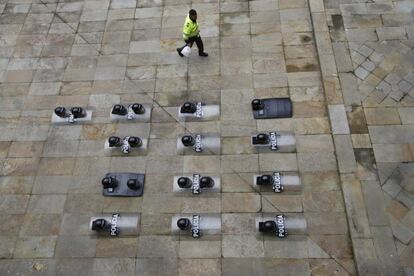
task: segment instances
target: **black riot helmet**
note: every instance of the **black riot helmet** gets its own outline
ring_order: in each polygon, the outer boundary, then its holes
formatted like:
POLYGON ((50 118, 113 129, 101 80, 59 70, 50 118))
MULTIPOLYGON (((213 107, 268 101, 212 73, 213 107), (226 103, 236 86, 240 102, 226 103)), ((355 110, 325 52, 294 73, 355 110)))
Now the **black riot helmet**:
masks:
POLYGON ((180 177, 179 179, 178 177, 177 183, 180 188, 190 188, 192 185, 192 181, 187 177, 180 177))
POLYGON ((189 114, 195 113, 197 109, 196 104, 195 104, 191 102, 186 102, 181 106, 180 111, 182 113, 191 113, 189 114))
POLYGON ((62 118, 65 118, 67 115, 65 107, 56 107, 54 111, 56 115, 62 118))
POLYGON ((256 111, 259 110, 263 109, 264 107, 261 100, 257 99, 255 99, 251 102, 252 108, 252 109, 256 111))
POLYGON ((270 221, 260 222, 259 223, 259 231, 262 232, 275 232, 277 229, 276 223, 274 221, 268 220, 270 221))
POLYGON ((115 136, 111 136, 108 140, 109 147, 117 147, 121 145, 121 139, 119 137, 115 136))
POLYGON ((82 107, 72 107, 71 110, 71 112, 74 118, 81 118, 86 116, 86 113, 82 107))
POLYGON ((133 110, 135 114, 143 114, 145 113, 145 109, 143 105, 138 103, 135 103, 131 105, 131 109, 133 110))
POLYGON ((138 137, 132 136, 128 138, 128 142, 131 147, 140 147, 142 144, 142 140, 138 137))
POLYGON ((272 175, 263 175, 259 177, 258 178, 257 185, 268 185, 273 184, 273 179, 272 175))
POLYGON ((200 187, 203 188, 210 188, 214 186, 214 181, 211 177, 207 176, 205 176, 200 179, 200 187))
POLYGON ((127 182, 127 184, 128 188, 134 190, 138 190, 140 187, 141 186, 139 182, 135 179, 129 179, 127 182))
POLYGON ((195 142, 194 136, 193 138, 191 135, 186 135, 184 136, 183 136, 181 140, 184 146, 188 147, 189 146, 194 146, 195 142))
POLYGON ((97 231, 104 230, 106 225, 106 223, 105 219, 97 219, 92 222, 92 230, 97 231))
POLYGON ((113 188, 115 188, 117 186, 117 182, 115 178, 111 177, 106 177, 104 178, 103 178, 101 182, 103 186, 104 189, 113 188))
POLYGON ((177 227, 182 230, 188 230, 190 228, 191 224, 190 220, 187 218, 180 218, 177 222, 177 227))
POLYGON ((269 141, 269 135, 264 133, 261 133, 257 135, 257 140, 258 144, 267 144, 269 141))
POLYGON ((112 114, 124 116, 125 115, 128 113, 127 109, 125 108, 126 107, 120 104, 116 104, 116 106, 115 104, 112 110, 112 114))

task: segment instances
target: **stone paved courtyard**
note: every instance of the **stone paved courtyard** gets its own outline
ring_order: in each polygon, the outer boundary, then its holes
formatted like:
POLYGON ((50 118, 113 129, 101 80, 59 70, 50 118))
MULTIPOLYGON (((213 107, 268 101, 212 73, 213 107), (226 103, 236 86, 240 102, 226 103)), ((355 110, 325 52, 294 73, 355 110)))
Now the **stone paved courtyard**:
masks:
POLYGON ((253 1, 219 0, 0 0, 0 264, 0 275, 312 275, 414 275, 414 1, 369 0, 259 0, 253 1), (98 236, 88 229, 91 216, 114 212, 141 213, 140 234, 135 237, 98 236), (204 236, 200 239, 171 234, 171 217, 178 213, 212 213, 221 215, 221 235, 204 236), (255 228, 255 217, 263 212, 302 216, 307 221, 307 233, 281 239, 258 233, 255 228), (146 173, 144 195, 137 198, 102 197, 101 180, 108 171, 146 173), (194 173, 221 176, 221 194, 178 195, 172 191, 172 178, 177 175, 194 173), (301 193, 276 193, 256 190, 252 185, 253 174, 275 171, 299 173, 303 184, 301 193), (297 141, 295 153, 257 153, 250 144, 250 136, 260 131, 294 131, 297 141), (214 133, 221 137, 221 155, 177 155, 176 138, 184 133, 214 133), (194 49, 190 58, 180 58, 175 49, 182 45, 182 25, 190 7, 196 9, 208 58, 199 57, 194 49), (288 119, 253 120, 251 99, 289 96, 293 102, 294 116, 288 119), (150 139, 146 155, 104 155, 104 141, 111 135, 124 136, 133 135, 150 139), (135 102, 152 105, 151 123, 112 123, 108 117, 113 104, 135 102), (220 105, 220 119, 206 122, 178 122, 177 107, 188 100, 220 105), (90 123, 61 126, 51 125, 51 116, 56 106, 82 106, 94 111, 90 123))

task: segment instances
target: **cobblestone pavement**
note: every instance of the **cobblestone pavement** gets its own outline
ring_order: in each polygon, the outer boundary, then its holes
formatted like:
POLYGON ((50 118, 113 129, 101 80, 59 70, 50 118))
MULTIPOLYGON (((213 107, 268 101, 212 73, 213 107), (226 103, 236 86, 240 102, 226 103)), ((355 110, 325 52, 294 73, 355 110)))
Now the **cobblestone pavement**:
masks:
MULTIPOLYGON (((314 2, 312 13, 315 29, 323 29, 323 33, 317 41, 326 94, 330 103, 343 105, 346 111, 354 155, 350 157, 356 165, 352 173, 356 179, 354 199, 347 203, 347 188, 342 183, 357 269, 360 275, 410 275, 414 273, 413 266, 414 226, 413 222, 414 188, 413 140, 414 136, 413 120, 414 116, 414 50, 413 38, 414 18, 414 1, 343 1, 323 0, 314 2), (365 202, 356 202, 357 197, 365 202)), ((339 165, 341 157, 337 154, 339 165)))
POLYGON ((413 1, 289 0, 226 1, 154 0, 92 0, 78 1, 34 0, 0 0, 0 210, 3 222, 0 226, 0 275, 357 275, 400 275, 413 273, 414 201, 413 165, 414 149, 414 56, 413 1), (112 212, 141 213, 139 237, 98 237, 88 229, 90 216, 112 212), (171 218, 175 213, 218 213, 221 217, 221 236, 204 236, 199 240, 171 234, 171 218), (307 233, 280 239, 256 233, 254 217, 262 212, 304 216, 307 222, 307 233), (146 173, 144 197, 134 198, 103 197, 100 182, 105 173, 124 171, 146 173), (185 173, 221 175, 221 193, 195 196, 177 196, 172 190, 172 177, 185 173), (299 172, 303 185, 302 192, 278 194, 258 191, 252 187, 253 174, 274 171, 299 172), (190 7, 198 11, 202 37, 209 57, 179 58, 175 49, 182 45, 182 25, 190 7), (258 153, 250 146, 250 134, 273 130, 293 131, 297 138, 296 153, 258 153), (176 139, 181 133, 219 133, 222 146, 220 155, 177 155, 176 139), (251 111, 251 99, 268 97, 291 97, 295 115, 289 119, 254 120, 251 111), (111 135, 135 135, 150 139, 146 155, 108 156, 104 154, 104 141, 111 135), (220 105, 221 119, 207 122, 177 122, 177 107, 189 99, 220 105), (146 103, 153 107, 151 123, 112 123, 109 119, 110 108, 116 103, 146 103), (60 106, 84 106, 94 111, 91 123, 64 126, 50 125, 53 108, 60 106))

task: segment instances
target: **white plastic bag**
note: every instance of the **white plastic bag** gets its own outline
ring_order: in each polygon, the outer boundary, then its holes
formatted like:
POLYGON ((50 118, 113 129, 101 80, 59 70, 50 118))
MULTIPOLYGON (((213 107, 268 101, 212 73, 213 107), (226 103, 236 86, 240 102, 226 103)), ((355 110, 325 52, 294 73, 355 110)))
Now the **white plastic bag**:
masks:
POLYGON ((187 44, 187 46, 185 46, 181 52, 185 57, 189 57, 191 53, 191 46, 190 48, 187 44))

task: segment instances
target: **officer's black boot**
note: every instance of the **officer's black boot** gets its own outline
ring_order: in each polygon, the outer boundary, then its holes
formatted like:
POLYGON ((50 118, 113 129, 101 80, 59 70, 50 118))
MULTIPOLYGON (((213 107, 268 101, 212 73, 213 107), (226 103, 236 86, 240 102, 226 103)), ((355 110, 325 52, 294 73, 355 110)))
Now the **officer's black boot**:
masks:
POLYGON ((203 57, 207 57, 209 55, 205 52, 204 51, 204 46, 202 40, 200 36, 197 36, 195 39, 195 41, 199 51, 199 56, 203 57))
POLYGON ((183 48, 178 48, 176 49, 180 57, 184 57, 185 56, 181 53, 182 49, 183 48))

